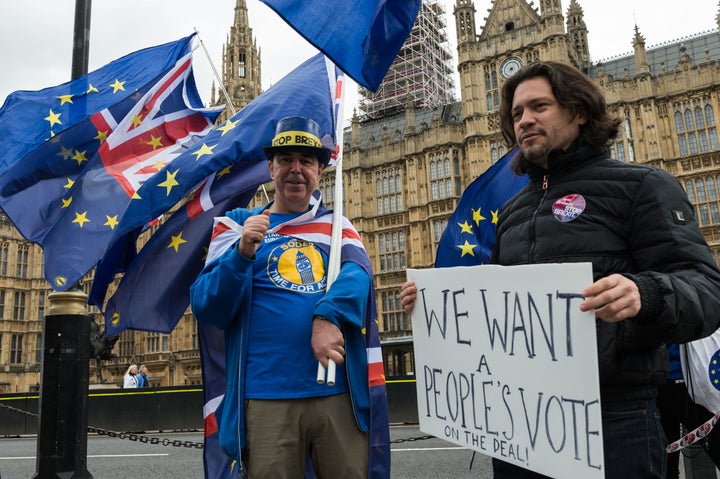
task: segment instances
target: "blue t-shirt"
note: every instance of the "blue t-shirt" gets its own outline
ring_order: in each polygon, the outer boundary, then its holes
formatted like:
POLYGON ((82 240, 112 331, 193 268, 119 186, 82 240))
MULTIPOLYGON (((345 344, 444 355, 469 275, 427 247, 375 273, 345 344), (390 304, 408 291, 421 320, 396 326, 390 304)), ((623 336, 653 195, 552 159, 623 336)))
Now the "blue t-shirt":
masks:
MULTIPOLYGON (((325 293, 327 281, 326 267, 328 258, 324 252, 312 243, 276 234, 267 234, 256 253, 253 268, 252 316, 249 322, 248 350, 246 364, 245 397, 256 399, 281 399, 323 396, 343 393, 349 391, 344 368, 341 364, 336 369, 336 383, 333 387, 317 384, 316 378, 318 362, 313 355, 311 344, 313 313, 317 302, 325 293)), ((299 215, 273 213, 270 217, 270 226, 274 227, 299 215)))

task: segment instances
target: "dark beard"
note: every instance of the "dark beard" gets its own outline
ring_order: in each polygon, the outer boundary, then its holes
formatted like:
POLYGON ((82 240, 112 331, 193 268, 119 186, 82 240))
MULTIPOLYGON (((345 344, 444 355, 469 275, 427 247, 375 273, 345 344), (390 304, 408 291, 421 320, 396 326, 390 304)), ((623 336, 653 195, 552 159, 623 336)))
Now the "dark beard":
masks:
POLYGON ((531 163, 537 166, 544 168, 546 167, 547 159, 552 149, 546 144, 542 144, 539 148, 532 148, 527 151, 521 149, 523 155, 526 160, 531 163))

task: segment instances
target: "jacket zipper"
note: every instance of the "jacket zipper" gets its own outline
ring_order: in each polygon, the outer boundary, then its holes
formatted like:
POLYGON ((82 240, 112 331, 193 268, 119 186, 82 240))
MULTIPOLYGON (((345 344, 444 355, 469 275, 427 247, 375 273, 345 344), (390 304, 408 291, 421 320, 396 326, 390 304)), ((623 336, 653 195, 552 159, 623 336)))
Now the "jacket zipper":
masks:
MULTIPOLYGON (((540 211, 548 192, 549 174, 546 173, 543 177, 541 191, 542 189, 542 194, 535 210, 532 215, 531 228, 531 238, 535 238, 535 228, 536 220, 537 216, 540 211)), ((528 264, 533 263, 535 245, 535 241, 533 239, 530 243, 530 248, 528 254, 528 264)))

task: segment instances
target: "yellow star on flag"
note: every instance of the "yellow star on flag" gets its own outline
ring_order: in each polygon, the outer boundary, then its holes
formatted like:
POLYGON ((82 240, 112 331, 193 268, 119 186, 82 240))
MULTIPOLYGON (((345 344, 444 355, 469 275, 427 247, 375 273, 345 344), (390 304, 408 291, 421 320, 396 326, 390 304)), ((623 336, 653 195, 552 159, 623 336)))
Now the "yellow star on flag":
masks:
POLYGON ((153 135, 151 135, 151 139, 144 143, 150 146, 155 150, 159 147, 163 146, 162 144, 161 137, 156 137, 153 135))
POLYGON ((162 170, 166 165, 166 164, 163 160, 159 159, 159 160, 155 162, 154 167, 158 172, 162 170))
POLYGON ((75 149, 75 153, 72 158, 74 160, 79 164, 77 165, 81 165, 82 161, 83 162, 89 161, 88 160, 85 155, 87 150, 85 150, 81 152, 75 149))
POLYGON ((113 88, 113 94, 117 93, 117 91, 122 90, 124 91, 124 81, 122 82, 116 79, 114 83, 109 86, 113 88))
POLYGON ((59 119, 59 118, 61 114, 59 113, 54 113, 51 108, 49 111, 49 115, 43 119, 49 122, 50 122, 50 126, 51 128, 56 124, 62 124, 62 123, 59 119))
POLYGON ((175 170, 174 172, 166 171, 166 180, 163 182, 158 184, 159 187, 166 187, 166 195, 169 196, 171 190, 174 186, 178 186, 180 184, 176 181, 175 177, 179 170, 175 170))
POLYGON ((481 215, 481 208, 480 208, 476 210, 471 208, 471 209, 473 213, 473 220, 475 223, 477 227, 481 221, 486 219, 485 217, 481 215))
POLYGON ((233 166, 229 165, 228 166, 224 168, 216 174, 216 178, 218 178, 218 179, 225 175, 230 173, 232 167, 233 166))
POLYGON ((229 118, 223 125, 217 128, 218 130, 222 131, 222 135, 220 136, 224 136, 224 135, 235 127, 239 121, 232 122, 229 118))
POLYGON ((135 115, 132 120, 132 127, 135 128, 142 124, 143 119, 142 119, 141 115, 135 115))
POLYGON ((181 232, 177 235, 175 235, 171 237, 171 241, 167 248, 173 248, 177 253, 180 245, 187 242, 187 241, 182 238, 182 232, 181 232))
POLYGON ((79 224, 80 228, 82 228, 83 227, 85 223, 90 221, 87 217, 87 211, 86 211, 82 213, 75 213, 75 219, 71 222, 79 224))
POLYGON ((107 131, 98 131, 97 135, 93 138, 100 142, 100 144, 104 143, 106 140, 107 139, 109 130, 107 131))
POLYGON ((89 84, 88 91, 87 89, 86 94, 95 93, 99 93, 99 90, 91 84, 89 84))
POLYGON ((61 156, 64 160, 66 160, 72 157, 73 153, 72 154, 73 149, 71 148, 66 148, 63 146, 61 146, 61 149, 57 156, 61 156))
POLYGON ((465 233, 472 234, 472 228, 470 224, 466 221, 463 223, 458 223, 458 227, 459 225, 461 229, 461 233, 465 233))
POLYGON ((202 156, 213 153, 213 149, 218 145, 208 146, 207 144, 203 143, 203 145, 196 151, 192 154, 196 155, 196 161, 198 161, 202 156))
POLYGON ((74 96, 70 94, 66 95, 57 96, 61 103, 60 104, 61 106, 65 104, 65 103, 69 103, 73 104, 72 97, 74 96))
POLYGON ((499 210, 491 210, 492 218, 491 223, 493 224, 497 224, 499 220, 499 210))
POLYGON ((68 207, 69 207, 72 202, 72 196, 65 199, 64 197, 62 200, 62 204, 61 208, 64 209, 68 207))
POLYGON ((114 312, 116 313, 113 313, 111 321, 113 325, 115 325, 119 324, 120 320, 120 315, 118 312, 114 312))
POLYGON ((474 254, 473 249, 478 246, 475 244, 471 244, 466 240, 464 244, 462 245, 456 245, 457 247, 461 249, 462 252, 461 257, 463 257, 467 254, 469 254, 474 257, 474 254))
POLYGON ((114 230, 115 226, 119 225, 118 219, 118 215, 111 216, 106 215, 107 220, 105 224, 104 222, 104 226, 109 226, 111 230, 114 230))
POLYGON ((72 178, 67 178, 67 182, 63 187, 66 189, 71 189, 74 184, 74 180, 70 179, 72 178))

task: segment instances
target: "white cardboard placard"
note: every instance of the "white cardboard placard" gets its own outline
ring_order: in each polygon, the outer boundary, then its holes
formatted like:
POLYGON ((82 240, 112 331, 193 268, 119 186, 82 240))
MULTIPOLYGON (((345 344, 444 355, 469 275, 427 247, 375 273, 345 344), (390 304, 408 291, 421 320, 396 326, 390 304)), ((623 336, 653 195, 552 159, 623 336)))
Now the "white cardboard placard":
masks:
POLYGON ((555 478, 604 478, 604 469, 595 319, 593 312, 580 312, 581 291, 593 281, 591 263, 504 266, 488 265, 407 271, 408 280, 416 282, 418 294, 412 316, 419 421, 421 431, 555 478))

